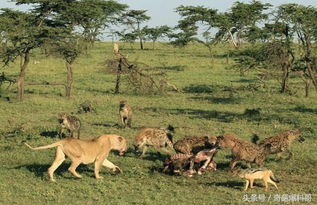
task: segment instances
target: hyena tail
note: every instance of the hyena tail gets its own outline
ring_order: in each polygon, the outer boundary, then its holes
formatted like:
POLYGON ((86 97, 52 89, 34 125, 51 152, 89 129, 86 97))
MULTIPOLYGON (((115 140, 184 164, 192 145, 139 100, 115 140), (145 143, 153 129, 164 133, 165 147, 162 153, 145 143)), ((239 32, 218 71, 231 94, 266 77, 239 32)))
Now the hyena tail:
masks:
POLYGON ((257 134, 253 134, 251 138, 251 142, 255 144, 257 144, 258 140, 260 139, 258 135, 257 134))
POLYGON ((277 179, 276 179, 272 171, 270 174, 270 179, 275 182, 277 183, 281 182, 277 179))

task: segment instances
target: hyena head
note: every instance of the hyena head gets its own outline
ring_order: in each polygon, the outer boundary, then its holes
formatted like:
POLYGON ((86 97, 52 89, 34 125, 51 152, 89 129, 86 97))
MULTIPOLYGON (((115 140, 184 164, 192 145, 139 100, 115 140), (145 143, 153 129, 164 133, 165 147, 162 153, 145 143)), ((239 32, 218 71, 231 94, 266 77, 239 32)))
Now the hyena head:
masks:
POLYGON ((127 101, 125 100, 121 100, 119 103, 119 107, 122 108, 126 105, 127 101))
POLYGON ((59 123, 63 123, 64 120, 67 119, 68 114, 63 112, 64 113, 59 113, 58 115, 58 119, 59 123))
POLYGON ((292 130, 288 131, 288 139, 292 141, 292 140, 296 139, 301 143, 305 141, 305 139, 302 135, 301 131, 298 129, 294 129, 296 130, 292 130))
POLYGON ((140 149, 144 143, 145 139, 146 140, 144 137, 140 139, 137 139, 133 145, 135 150, 135 152, 139 152, 140 149))

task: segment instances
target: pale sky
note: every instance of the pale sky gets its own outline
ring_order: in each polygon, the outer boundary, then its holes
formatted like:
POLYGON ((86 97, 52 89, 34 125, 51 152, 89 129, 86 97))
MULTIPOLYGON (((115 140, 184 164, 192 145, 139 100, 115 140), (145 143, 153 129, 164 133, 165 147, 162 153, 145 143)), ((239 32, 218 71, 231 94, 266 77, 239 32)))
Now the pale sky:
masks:
MULTIPOLYGON (((181 5, 200 5, 211 8, 217 9, 220 11, 225 11, 229 9, 236 0, 117 0, 118 2, 123 3, 129 5, 131 9, 137 9, 148 10, 147 15, 151 16, 151 20, 147 24, 152 27, 155 26, 166 25, 171 26, 175 26, 179 18, 178 14, 174 12, 175 8, 181 5)), ((262 0, 263 3, 269 3, 275 6, 286 3, 296 3, 304 5, 309 5, 317 7, 317 0, 262 0)), ((16 8, 14 9, 22 8, 26 9, 28 7, 17 6, 13 3, 7 0, 0 0, 0 8, 16 8)), ((242 2, 251 2, 248 0, 239 0, 242 2)))
MULTIPOLYGON (((211 8, 217 9, 220 11, 227 11, 233 4, 237 0, 117 0, 118 2, 129 5, 130 9, 137 9, 148 10, 147 15, 151 16, 151 20, 149 20, 146 24, 151 27, 166 25, 173 27, 176 25, 179 19, 179 15, 175 12, 175 8, 181 5, 192 5, 197 6, 199 5, 211 8)), ((261 2, 265 3, 269 3, 275 6, 287 3, 296 3, 308 6, 309 5, 317 7, 317 0, 262 0, 261 2)), ((0 0, 0 8, 5 8, 26 9, 29 7, 23 6, 15 6, 15 4, 7 0, 0 0)), ((250 2, 250 0, 240 0, 240 2, 250 2)))

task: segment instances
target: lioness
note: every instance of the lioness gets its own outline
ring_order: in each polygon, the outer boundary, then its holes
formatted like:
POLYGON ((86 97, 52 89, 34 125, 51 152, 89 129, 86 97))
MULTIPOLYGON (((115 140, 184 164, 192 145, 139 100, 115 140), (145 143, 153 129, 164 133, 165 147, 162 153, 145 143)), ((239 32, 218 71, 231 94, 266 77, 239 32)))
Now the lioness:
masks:
POLYGON ((95 162, 95 169, 94 171, 96 179, 102 178, 99 174, 100 167, 102 165, 111 169, 115 172, 122 172, 120 168, 107 160, 108 155, 111 150, 118 150, 120 155, 123 155, 127 150, 127 145, 126 141, 123 137, 116 135, 110 134, 108 135, 101 135, 100 137, 90 140, 83 140, 71 138, 66 138, 58 141, 52 144, 33 148, 25 142, 26 146, 27 146, 33 150, 39 150, 52 148, 57 147, 54 161, 48 170, 49 179, 54 182, 55 180, 53 176, 54 172, 62 163, 65 159, 65 155, 72 161, 71 165, 68 170, 77 178, 81 178, 83 177, 76 172, 76 168, 82 163, 87 164, 95 162))

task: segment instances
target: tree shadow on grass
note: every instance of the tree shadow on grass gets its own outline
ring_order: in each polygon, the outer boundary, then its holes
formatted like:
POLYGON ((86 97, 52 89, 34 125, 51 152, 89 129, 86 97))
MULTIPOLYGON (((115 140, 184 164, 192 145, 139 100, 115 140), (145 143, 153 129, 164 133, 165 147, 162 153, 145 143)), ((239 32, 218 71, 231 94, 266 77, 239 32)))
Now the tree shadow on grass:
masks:
POLYGON ((195 85, 197 84, 191 84, 191 85, 184 87, 183 90, 185 93, 212 93, 220 89, 219 88, 218 86, 202 84, 195 85))
POLYGON ((129 127, 123 128, 125 127, 121 124, 109 122, 109 123, 107 122, 105 123, 92 123, 91 125, 95 126, 110 127, 116 128, 118 129, 133 129, 133 130, 137 129, 137 130, 145 127, 141 126, 133 126, 130 128, 129 127))
POLYGON ((233 97, 216 97, 206 96, 202 97, 198 96, 200 97, 190 97, 190 99, 197 100, 203 100, 208 101, 212 103, 219 104, 237 104, 241 102, 241 99, 233 97))
POLYGON ((54 138, 59 138, 59 134, 56 130, 54 131, 42 131, 40 134, 40 136, 54 138))
POLYGON ((244 185, 245 185, 244 182, 238 181, 234 181, 230 180, 232 181, 220 182, 208 182, 200 183, 207 186, 215 186, 228 187, 239 190, 243 189, 244 185))
POLYGON ((118 128, 122 128, 122 126, 117 123, 115 123, 109 122, 111 123, 105 122, 107 123, 92 123, 92 125, 96 126, 111 127, 118 128))
POLYGON ((243 120, 260 122, 263 121, 274 121, 274 120, 284 124, 288 124, 297 125, 299 124, 299 120, 295 118, 285 118, 278 115, 273 115, 275 114, 269 115, 263 114, 259 111, 256 111, 256 109, 247 109, 246 112, 242 113, 228 112, 224 111, 224 112, 213 110, 209 110, 193 109, 189 108, 185 109, 180 108, 174 109, 159 108, 153 107, 147 107, 149 108, 144 108, 143 110, 163 113, 167 113, 173 115, 189 115, 189 118, 207 119, 208 120, 215 119, 221 122, 230 123, 236 120, 243 120))
POLYGON ((158 69, 172 71, 183 71, 185 70, 185 66, 183 65, 176 65, 174 66, 167 66, 155 67, 158 69))
POLYGON ((317 109, 308 108, 304 106, 298 106, 293 109, 291 110, 294 111, 304 113, 310 113, 317 114, 317 109))

